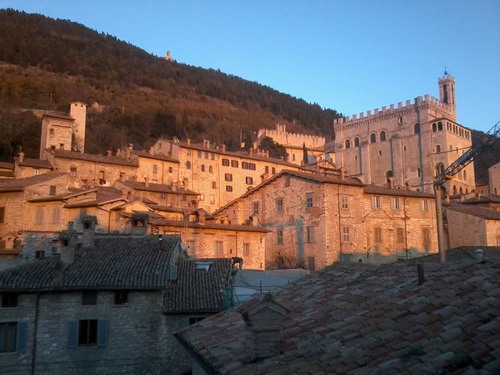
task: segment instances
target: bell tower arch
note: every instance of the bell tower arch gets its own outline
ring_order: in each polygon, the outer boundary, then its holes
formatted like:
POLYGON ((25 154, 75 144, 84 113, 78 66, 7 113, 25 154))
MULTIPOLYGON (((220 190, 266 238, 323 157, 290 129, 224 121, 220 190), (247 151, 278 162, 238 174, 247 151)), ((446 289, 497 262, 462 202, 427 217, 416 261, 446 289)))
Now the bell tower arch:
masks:
POLYGON ((455 97, 455 81, 453 77, 445 70, 445 75, 438 79, 440 94, 440 101, 445 104, 456 106, 455 97))

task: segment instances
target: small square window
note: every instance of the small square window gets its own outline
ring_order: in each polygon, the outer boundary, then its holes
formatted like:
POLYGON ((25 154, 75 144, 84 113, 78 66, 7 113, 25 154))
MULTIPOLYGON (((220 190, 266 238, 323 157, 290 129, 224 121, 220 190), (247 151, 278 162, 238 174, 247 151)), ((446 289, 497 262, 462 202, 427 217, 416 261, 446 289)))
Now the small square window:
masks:
POLYGON ((226 191, 228 192, 232 192, 233 191, 233 187, 228 185, 227 187, 226 185, 226 191))
POLYGON ((306 208, 308 209, 312 208, 314 203, 313 200, 313 193, 306 193, 306 208))
POLYGON ((93 291, 84 291, 82 294, 82 305, 96 305, 97 303, 97 292, 93 291))
POLYGON ((4 308, 10 308, 17 307, 18 305, 18 294, 16 293, 2 293, 1 298, 2 296, 2 303, 1 307, 4 308))
POLYGON ((114 304, 117 305, 124 305, 128 304, 128 291, 115 291, 114 296, 114 304))

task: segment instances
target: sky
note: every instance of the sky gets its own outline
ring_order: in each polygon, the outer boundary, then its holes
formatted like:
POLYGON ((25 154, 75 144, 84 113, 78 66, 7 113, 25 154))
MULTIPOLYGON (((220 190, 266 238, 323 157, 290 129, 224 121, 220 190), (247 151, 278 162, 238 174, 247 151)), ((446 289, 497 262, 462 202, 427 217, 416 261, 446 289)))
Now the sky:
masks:
POLYGON ((0 8, 9 8, 77 22, 97 31, 112 35, 157 56, 165 56, 168 49, 176 62, 217 70, 268 86, 279 91, 349 116, 395 104, 428 94, 439 99, 438 80, 446 71, 455 78, 457 122, 472 129, 487 131, 500 120, 500 0, 307 0, 138 0, 0 0, 0 8))

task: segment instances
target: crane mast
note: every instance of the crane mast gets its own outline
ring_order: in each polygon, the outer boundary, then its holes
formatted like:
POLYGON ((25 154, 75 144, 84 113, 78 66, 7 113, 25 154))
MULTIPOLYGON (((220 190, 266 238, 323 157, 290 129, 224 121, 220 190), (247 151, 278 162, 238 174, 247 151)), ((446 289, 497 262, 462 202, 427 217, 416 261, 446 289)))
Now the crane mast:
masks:
POLYGON ((437 228, 438 236, 438 242, 441 263, 446 261, 444 241, 444 229, 442 213, 442 205, 443 185, 450 179, 472 162, 481 154, 499 140, 500 132, 500 120, 487 132, 483 136, 481 140, 474 144, 463 154, 458 158, 443 171, 442 171, 436 176, 434 184, 436 207, 437 228))

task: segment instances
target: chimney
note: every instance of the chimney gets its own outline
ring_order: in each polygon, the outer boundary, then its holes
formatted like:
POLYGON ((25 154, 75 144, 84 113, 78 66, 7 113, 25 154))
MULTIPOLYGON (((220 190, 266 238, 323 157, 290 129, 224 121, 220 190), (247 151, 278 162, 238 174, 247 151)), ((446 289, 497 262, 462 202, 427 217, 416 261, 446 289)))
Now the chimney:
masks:
POLYGON ((63 278, 63 265, 61 261, 56 261, 54 269, 52 271, 52 286, 57 287, 61 286, 63 278))
POLYGON ((117 149, 116 154, 117 157, 121 157, 121 149, 117 149))
POLYGON ((23 163, 24 161, 24 155, 26 155, 22 152, 20 152, 19 155, 19 163, 23 163))
POLYGON ((112 156, 112 152, 113 151, 109 150, 107 152, 107 157, 111 157, 112 156))
POLYGON ((389 177, 388 180, 389 187, 390 189, 394 189, 394 179, 393 177, 389 177))
POLYGON ((68 224, 68 230, 65 230, 60 233, 59 238, 61 244, 60 255, 60 259, 63 264, 69 264, 73 263, 76 249, 77 245, 77 240, 78 238, 75 230, 72 229, 74 223, 70 222, 68 224))
POLYGON ((149 186, 149 177, 146 177, 144 178, 145 182, 145 187, 148 188, 149 186))
POLYGON ((186 141, 187 146, 188 145, 191 145, 191 140, 189 137, 186 141))
POLYGON ((129 144, 127 149, 126 150, 126 159, 130 159, 131 157, 131 153, 133 149, 133 144, 129 144))
POLYGON ((224 143, 222 146, 222 152, 225 153, 226 151, 226 146, 224 143))
POLYGON ((143 236, 147 234, 148 228, 148 214, 146 213, 134 213, 131 218, 132 228, 132 235, 143 236))
POLYGON ((253 360, 268 358, 280 354, 281 331, 283 326, 283 321, 288 310, 283 306, 274 301, 271 294, 266 294, 262 300, 252 305, 246 310, 240 310, 249 329, 251 339, 247 341, 247 350, 250 358, 253 360))
POLYGON ((340 178, 341 180, 345 180, 345 170, 344 168, 340 168, 340 178))
POLYGON ((151 155, 155 154, 154 153, 154 151, 153 147, 150 147, 148 150, 148 154, 151 155))
POLYGON ((83 216, 81 220, 82 221, 83 229, 83 237, 82 235, 83 242, 82 246, 85 247, 90 247, 94 246, 94 239, 95 229, 97 224, 97 220, 96 216, 86 215, 88 216, 83 216))
POLYGON ((483 260, 484 251, 481 249, 477 249, 475 252, 476 259, 478 262, 482 262, 483 260))
POLYGON ((205 224, 206 217, 206 213, 205 210, 201 209, 200 209, 196 211, 197 219, 199 224, 205 224))

